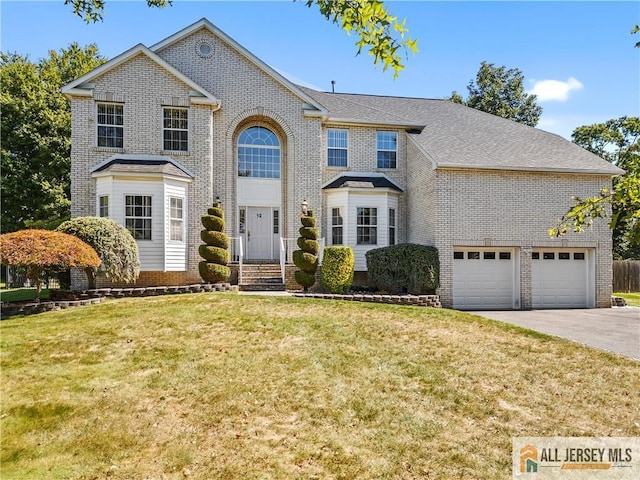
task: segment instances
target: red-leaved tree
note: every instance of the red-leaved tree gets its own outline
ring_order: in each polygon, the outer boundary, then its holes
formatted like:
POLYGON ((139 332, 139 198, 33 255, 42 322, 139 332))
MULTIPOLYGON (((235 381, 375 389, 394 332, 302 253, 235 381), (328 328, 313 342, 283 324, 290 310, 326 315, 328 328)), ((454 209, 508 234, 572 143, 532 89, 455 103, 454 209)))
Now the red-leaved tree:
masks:
POLYGON ((42 288, 42 277, 45 272, 51 273, 72 268, 98 267, 101 262, 95 250, 90 246, 76 237, 65 233, 35 229, 14 232, 0 235, 0 264, 17 266, 26 268, 27 276, 36 286, 35 300, 39 301, 42 288))

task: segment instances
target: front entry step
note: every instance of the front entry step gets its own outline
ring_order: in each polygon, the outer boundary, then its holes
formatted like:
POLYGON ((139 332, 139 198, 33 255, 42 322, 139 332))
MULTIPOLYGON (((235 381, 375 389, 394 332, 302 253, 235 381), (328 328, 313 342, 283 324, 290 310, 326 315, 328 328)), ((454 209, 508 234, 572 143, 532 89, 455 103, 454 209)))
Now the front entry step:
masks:
POLYGON ((243 269, 242 282, 239 286, 240 291, 285 291, 285 286, 282 280, 280 264, 244 264, 243 269))

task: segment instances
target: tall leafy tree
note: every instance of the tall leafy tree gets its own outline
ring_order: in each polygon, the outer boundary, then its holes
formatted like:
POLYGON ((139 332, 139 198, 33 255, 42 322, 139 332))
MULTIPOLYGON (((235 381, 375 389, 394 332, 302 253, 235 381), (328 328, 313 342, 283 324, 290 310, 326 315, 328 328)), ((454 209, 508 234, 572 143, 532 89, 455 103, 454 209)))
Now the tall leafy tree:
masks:
POLYGON ((552 236, 561 236, 570 231, 578 232, 591 225, 595 218, 605 217, 609 218, 609 225, 613 231, 614 253, 615 258, 640 258, 640 117, 624 117, 597 124, 579 127, 572 133, 572 138, 575 143, 626 171, 624 176, 614 178, 612 190, 604 188, 599 195, 584 199, 576 197, 574 206, 561 218, 559 223, 549 231, 552 236))
POLYGON ((2 172, 1 177, 2 215, 1 232, 17 231, 27 226, 46 228, 54 228, 69 217, 70 203, 70 137, 71 125, 70 106, 59 90, 65 84, 107 61, 99 55, 97 47, 93 44, 83 48, 75 43, 59 51, 49 51, 50 56, 35 63, 16 53, 0 53, 0 81, 2 85, 0 100, 2 111, 0 130, 2 140, 1 151, 2 172))
POLYGON ((542 113, 542 107, 536 104, 536 95, 527 94, 524 88, 524 77, 521 71, 515 68, 508 69, 504 66, 497 67, 493 64, 483 61, 475 79, 470 81, 467 88, 469 96, 466 100, 458 93, 454 91, 448 100, 466 105, 473 108, 534 127, 536 126, 542 113))
MULTIPOLYGON (((354 33, 357 37, 356 45, 358 55, 365 49, 374 59, 374 65, 382 64, 383 71, 392 68, 395 78, 404 67, 403 60, 408 57, 408 52, 417 53, 417 39, 413 39, 407 36, 408 32, 405 19, 401 21, 390 13, 382 0, 303 0, 307 7, 317 7, 321 15, 331 22, 340 26, 349 34, 354 33)), ((101 21, 105 13, 105 6, 106 0, 65 0, 65 5, 71 5, 74 14, 84 19, 86 23, 101 21)), ((172 5, 172 0, 146 0, 149 7, 157 7, 162 8, 172 5)))

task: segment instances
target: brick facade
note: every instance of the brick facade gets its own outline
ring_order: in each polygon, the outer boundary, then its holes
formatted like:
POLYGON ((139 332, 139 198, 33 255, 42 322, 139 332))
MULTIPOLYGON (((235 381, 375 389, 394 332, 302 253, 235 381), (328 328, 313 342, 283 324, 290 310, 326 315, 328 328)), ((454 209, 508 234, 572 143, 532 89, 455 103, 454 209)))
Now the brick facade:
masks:
MULTIPOLYGON (((397 206, 397 243, 409 242, 436 246, 440 252, 441 278, 440 297, 444 306, 453 305, 453 249, 457 246, 501 246, 514 248, 519 258, 521 308, 531 308, 531 248, 559 246, 593 248, 596 253, 596 307, 610 307, 611 281, 611 235, 605 222, 598 222, 583 234, 571 234, 562 239, 551 239, 546 231, 571 205, 573 196, 587 197, 611 185, 611 175, 555 173, 439 167, 401 126, 390 124, 344 124, 313 114, 307 94, 252 58, 250 54, 206 26, 155 47, 154 54, 221 101, 220 107, 193 102, 193 88, 143 52, 92 78, 91 96, 70 94, 72 117, 72 145, 71 190, 72 216, 96 215, 95 180, 91 178, 91 169, 114 154, 170 156, 195 175, 188 187, 187 272, 142 272, 138 285, 173 285, 198 282, 200 216, 218 195, 226 214, 226 234, 238 237, 237 172, 237 137, 249 126, 264 126, 275 133, 281 144, 281 237, 296 239, 298 235, 300 202, 305 198, 316 213, 321 236, 326 236, 327 207, 321 186, 337 176, 351 172, 384 173, 402 189, 397 206), (123 149, 96 148, 96 104, 102 100, 124 104, 124 145, 123 149), (189 117, 189 150, 181 154, 162 150, 162 106, 186 106, 189 117), (341 128, 348 129, 348 163, 346 168, 327 167, 326 129, 341 128), (378 169, 376 163, 376 134, 377 130, 396 131, 398 136, 396 169, 378 169), (212 47, 212 56, 198 55, 197 48, 204 41, 212 47)), ((286 269, 287 286, 292 287, 292 266, 286 269)), ((358 279, 366 279, 366 273, 359 272, 358 279)), ((73 276, 78 286, 82 276, 73 276)))

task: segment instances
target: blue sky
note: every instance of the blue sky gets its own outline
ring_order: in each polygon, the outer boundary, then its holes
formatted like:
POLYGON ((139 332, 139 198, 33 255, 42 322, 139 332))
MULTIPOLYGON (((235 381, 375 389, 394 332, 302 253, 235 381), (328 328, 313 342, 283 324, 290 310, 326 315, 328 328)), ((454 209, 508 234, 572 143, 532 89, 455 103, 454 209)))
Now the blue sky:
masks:
POLYGON ((48 56, 48 51, 64 48, 74 41, 82 45, 96 43, 102 55, 111 58, 139 43, 150 46, 204 17, 270 65, 294 80, 324 90, 330 90, 332 79, 338 92, 360 93, 435 98, 448 97, 454 89, 466 97, 468 81, 474 79, 482 61, 522 70, 526 88, 539 95, 538 103, 545 109, 538 127, 569 138, 576 127, 623 116, 640 114, 640 49, 633 47, 640 37, 629 33, 632 27, 640 22, 640 2, 634 1, 543 1, 531 2, 509 1, 486 2, 388 1, 392 14, 407 20, 410 36, 419 38, 420 52, 406 60, 406 70, 394 81, 392 72, 373 67, 372 58, 365 54, 356 57, 355 37, 349 37, 338 27, 323 19, 315 8, 308 9, 302 1, 192 1, 174 0, 173 6, 161 9, 148 8, 145 1, 108 0, 103 23, 86 24, 61 0, 39 1, 14 1, 0 0, 2 52, 17 52, 35 60, 48 56))

